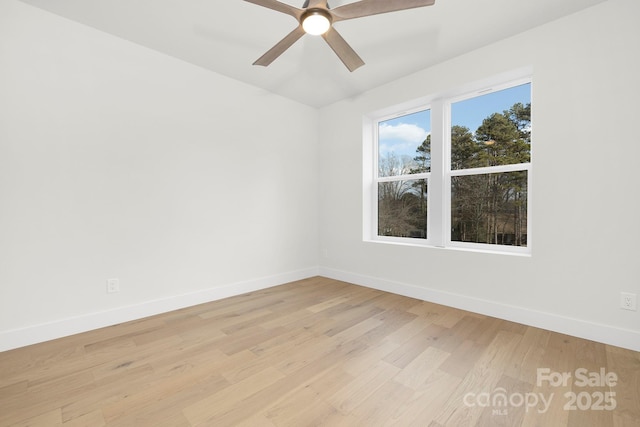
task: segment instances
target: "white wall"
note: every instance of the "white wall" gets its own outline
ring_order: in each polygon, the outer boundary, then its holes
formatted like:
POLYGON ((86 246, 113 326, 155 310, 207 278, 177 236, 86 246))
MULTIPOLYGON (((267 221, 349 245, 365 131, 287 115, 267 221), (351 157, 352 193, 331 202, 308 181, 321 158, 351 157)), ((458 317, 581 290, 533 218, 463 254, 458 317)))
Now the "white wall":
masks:
POLYGON ((321 110, 321 123, 332 123, 321 130, 321 214, 320 218, 321 272, 325 275, 435 301, 572 334, 640 350, 640 313, 620 310, 619 291, 640 293, 640 228, 638 224, 638 165, 640 161, 640 139, 637 127, 640 114, 640 55, 640 3, 635 0, 613 0, 462 56, 371 91, 355 99, 340 102, 321 110), (373 111, 525 66, 533 66, 533 254, 531 258, 368 243, 362 242, 362 167, 362 116, 373 111))
POLYGON ((15 1, 0 1, 0 350, 224 296, 317 274, 318 222, 318 138, 312 130, 317 128, 317 111, 15 1), (120 278, 121 293, 107 295, 105 290, 107 278, 120 278))

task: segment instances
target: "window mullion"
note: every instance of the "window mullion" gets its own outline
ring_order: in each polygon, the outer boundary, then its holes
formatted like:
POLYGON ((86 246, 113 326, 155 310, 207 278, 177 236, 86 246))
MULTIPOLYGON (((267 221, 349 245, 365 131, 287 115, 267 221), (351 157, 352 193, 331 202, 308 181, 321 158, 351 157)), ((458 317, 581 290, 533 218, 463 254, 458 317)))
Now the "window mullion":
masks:
POLYGON ((530 169, 530 163, 516 163, 514 164, 503 165, 495 166, 483 167, 464 169, 460 169, 449 171, 448 175, 452 176, 481 175, 485 174, 498 173, 521 171, 526 171, 530 169))
POLYGON ((428 183, 429 187, 429 240, 431 245, 442 247, 444 246, 444 221, 446 217, 444 210, 444 203, 445 196, 444 187, 446 150, 445 149, 444 139, 446 136, 446 120, 444 108, 444 104, 442 100, 437 100, 432 102, 431 115, 431 136, 432 140, 431 147, 431 175, 428 183))
POLYGON ((376 182, 383 182, 404 181, 409 181, 421 179, 428 179, 430 174, 431 173, 416 173, 418 174, 395 175, 376 178, 376 182))

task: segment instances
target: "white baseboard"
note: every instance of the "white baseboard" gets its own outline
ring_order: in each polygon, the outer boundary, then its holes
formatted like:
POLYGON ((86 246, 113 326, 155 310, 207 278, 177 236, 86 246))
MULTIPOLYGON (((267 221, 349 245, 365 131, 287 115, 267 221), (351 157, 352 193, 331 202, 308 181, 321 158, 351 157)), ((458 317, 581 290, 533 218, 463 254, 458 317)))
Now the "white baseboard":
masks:
POLYGON ((153 300, 138 304, 116 308, 112 310, 92 313, 12 330, 0 331, 0 352, 42 342, 142 318, 200 304, 267 288, 319 275, 319 268, 309 268, 231 284, 201 291, 153 300))
POLYGON ((330 278, 473 312, 590 340, 633 350, 640 351, 640 332, 623 329, 529 309, 461 295, 324 267, 318 267, 295 271, 236 283, 192 293, 174 296, 109 310, 6 331, 0 331, 0 352, 138 319, 258 290, 319 275, 330 278))
POLYGON ((319 274, 322 276, 380 290, 414 298, 485 315, 511 321, 552 331, 640 352, 640 332, 610 326, 562 316, 558 315, 466 296, 368 276, 324 267, 320 267, 319 274))

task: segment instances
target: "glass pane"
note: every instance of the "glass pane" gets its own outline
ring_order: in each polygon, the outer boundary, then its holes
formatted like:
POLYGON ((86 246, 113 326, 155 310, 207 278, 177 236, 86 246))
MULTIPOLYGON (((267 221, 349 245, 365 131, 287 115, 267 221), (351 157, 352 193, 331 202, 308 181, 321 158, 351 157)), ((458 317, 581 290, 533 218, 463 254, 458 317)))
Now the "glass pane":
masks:
POLYGON ((451 226, 451 241, 521 246, 527 246, 527 172, 523 171, 513 172, 452 177, 451 226))
POLYGON ((382 177, 429 172, 431 159, 430 148, 431 131, 430 110, 425 110, 384 121, 378 122, 378 176, 382 177))
POLYGON ((385 182, 378 183, 378 235, 383 236, 405 237, 427 239, 427 181, 423 179, 414 180, 385 182))
POLYGON ((531 84, 521 85, 454 103, 451 107, 451 169, 453 170, 512 164, 526 163, 530 162, 531 143, 531 84))

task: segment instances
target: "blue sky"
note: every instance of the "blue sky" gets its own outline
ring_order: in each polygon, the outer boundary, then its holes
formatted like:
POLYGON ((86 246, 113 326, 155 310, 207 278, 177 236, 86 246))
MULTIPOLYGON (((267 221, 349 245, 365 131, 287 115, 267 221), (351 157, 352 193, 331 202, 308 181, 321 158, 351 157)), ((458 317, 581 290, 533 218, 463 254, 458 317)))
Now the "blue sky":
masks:
POLYGON ((416 148, 424 141, 431 130, 430 115, 430 110, 425 110, 385 121, 379 124, 379 155, 383 158, 387 153, 392 152, 399 156, 404 155, 408 155, 412 157, 416 156, 416 148))
MULTIPOLYGON (((379 123, 379 155, 382 157, 393 151, 397 156, 407 155, 415 158, 417 148, 431 131, 430 116, 430 110, 426 110, 384 121, 379 123)), ((452 104, 452 124, 465 126, 473 132, 477 129, 485 118, 496 112, 500 113, 510 108, 514 103, 520 102, 526 104, 531 102, 531 92, 530 83, 464 100, 452 104)))
POLYGON ((466 126, 473 132, 479 127, 485 118, 496 112, 501 113, 505 110, 507 110, 516 103, 520 102, 526 105, 531 102, 531 94, 530 83, 514 87, 465 100, 452 104, 452 124, 466 126))

